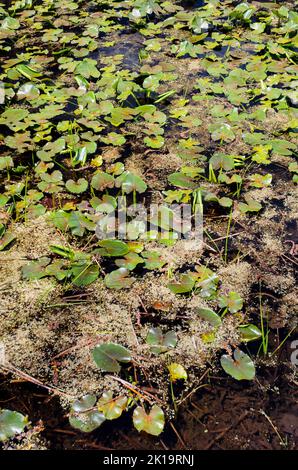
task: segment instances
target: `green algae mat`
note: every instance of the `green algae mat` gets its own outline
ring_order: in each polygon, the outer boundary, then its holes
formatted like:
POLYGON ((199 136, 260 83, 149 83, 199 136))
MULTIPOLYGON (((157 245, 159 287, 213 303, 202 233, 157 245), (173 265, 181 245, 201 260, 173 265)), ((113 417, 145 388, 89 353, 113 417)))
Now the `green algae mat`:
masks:
MULTIPOLYGON (((145 0, 44 1, 23 0, 0 3, 0 271, 1 275, 0 336, 0 366, 3 373, 38 385, 58 396, 73 428, 89 434, 113 419, 116 430, 120 416, 125 414, 137 430, 158 437, 177 415, 180 405, 207 382, 211 372, 226 374, 245 384, 255 380, 267 361, 277 361, 284 342, 294 334, 297 321, 294 269, 297 265, 297 188, 298 19, 297 2, 179 1, 145 0)), ((30 416, 24 416, 12 407, 0 410, 0 441, 7 442, 17 434, 30 432, 30 416)))

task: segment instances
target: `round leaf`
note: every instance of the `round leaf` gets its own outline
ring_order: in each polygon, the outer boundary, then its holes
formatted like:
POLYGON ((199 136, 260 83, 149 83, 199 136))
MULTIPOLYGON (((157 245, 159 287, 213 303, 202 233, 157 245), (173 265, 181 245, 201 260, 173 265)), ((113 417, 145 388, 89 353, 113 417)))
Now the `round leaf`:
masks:
POLYGON ((128 363, 131 359, 131 355, 129 351, 124 347, 120 345, 112 343, 106 343, 98 346, 94 348, 92 352, 93 358, 97 366, 104 371, 109 372, 114 372, 118 373, 121 369, 119 362, 128 363))

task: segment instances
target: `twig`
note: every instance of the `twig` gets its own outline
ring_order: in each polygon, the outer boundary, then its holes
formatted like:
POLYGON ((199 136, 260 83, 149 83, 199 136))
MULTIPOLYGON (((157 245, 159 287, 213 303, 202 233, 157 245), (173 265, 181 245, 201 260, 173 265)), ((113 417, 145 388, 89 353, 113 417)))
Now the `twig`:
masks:
POLYGON ((263 415, 268 421, 277 435, 280 440, 280 443, 284 446, 288 445, 286 443, 281 436, 277 428, 274 424, 271 419, 265 412, 266 411, 260 410, 259 413, 263 415))
POLYGON ((61 390, 57 388, 46 385, 41 382, 37 379, 31 376, 20 370, 9 364, 4 365, 2 364, 1 363, 0 367, 11 373, 12 373, 27 381, 32 383, 58 395, 60 395, 68 398, 75 399, 75 397, 66 393, 61 390))
POLYGON ((157 401, 158 401, 163 404, 165 403, 157 397, 156 397, 152 395, 148 392, 144 391, 138 387, 129 383, 124 380, 120 378, 115 376, 108 375, 106 376, 110 378, 117 381, 122 384, 122 385, 138 395, 142 398, 149 402, 151 404, 157 401))
POLYGON ((170 426, 171 426, 178 439, 182 445, 184 449, 187 449, 187 447, 184 441, 180 435, 172 422, 170 422, 170 426))

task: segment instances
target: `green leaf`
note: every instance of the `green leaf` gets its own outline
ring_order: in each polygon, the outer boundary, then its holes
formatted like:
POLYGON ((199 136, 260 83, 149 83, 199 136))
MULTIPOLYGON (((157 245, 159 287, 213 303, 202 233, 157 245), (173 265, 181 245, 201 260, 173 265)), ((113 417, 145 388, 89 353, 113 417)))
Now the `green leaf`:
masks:
POLYGON ((194 189, 198 187, 198 183, 197 183, 191 178, 182 173, 178 172, 172 174, 168 176, 168 179, 169 183, 175 186, 185 189, 194 189))
POLYGON ((155 135, 157 136, 150 137, 148 136, 144 138, 144 142, 148 147, 156 149, 162 148, 165 142, 164 139, 161 135, 155 135))
POLYGON ((257 212, 261 210, 262 209, 262 205, 247 194, 244 197, 246 203, 240 202, 239 205, 239 209, 242 213, 251 212, 257 212))
POLYGON ((230 291, 227 295, 223 295, 218 298, 220 308, 228 308, 229 312, 231 313, 235 313, 243 308, 243 300, 240 295, 236 292, 230 291))
POLYGON ((84 261, 79 261, 72 265, 71 272, 73 276, 72 283, 79 287, 87 286, 93 282, 98 278, 99 274, 99 268, 97 264, 90 264, 90 262, 84 261))
POLYGON ((29 280, 37 280, 42 278, 46 276, 47 274, 45 268, 51 261, 51 259, 47 257, 44 257, 37 261, 32 261, 26 265, 22 267, 22 274, 24 279, 29 280))
POLYGON ((100 77, 100 73, 96 67, 97 63, 97 61, 92 59, 83 59, 83 60, 79 62, 75 69, 75 73, 80 75, 87 79, 91 77, 96 78, 100 77))
POLYGON ((234 169, 234 157, 231 155, 226 155, 223 153, 216 153, 210 158, 209 162, 214 170, 220 169, 224 169, 225 171, 229 171, 233 169, 234 169))
POLYGON ((128 269, 122 267, 118 269, 117 269, 106 275, 104 281, 107 288, 118 290, 131 287, 132 283, 134 282, 134 278, 130 278, 128 269))
POLYGON ((91 432, 100 427, 105 420, 104 414, 95 409, 96 399, 96 395, 85 395, 82 399, 76 400, 73 404, 71 408, 69 419, 71 426, 83 432, 87 433, 91 432))
POLYGON ((164 428, 165 420, 164 414, 162 410, 158 405, 154 405, 148 415, 145 410, 140 406, 135 409, 133 415, 133 422, 135 427, 139 432, 144 431, 152 435, 157 436, 161 434, 164 428))
POLYGON ((12 233, 8 231, 4 235, 0 240, 0 251, 2 251, 9 246, 12 242, 16 240, 16 236, 12 233))
POLYGON ((221 364, 225 372, 230 375, 237 380, 250 380, 254 379, 255 375, 255 367, 253 362, 249 356, 237 348, 234 353, 234 357, 227 355, 223 355, 221 358, 221 364))
POLYGON ((178 282, 173 281, 168 284, 168 287, 173 293, 178 294, 188 293, 191 292, 194 287, 195 283, 195 279, 191 275, 183 274, 178 282))
POLYGON ((147 186, 145 182, 138 176, 128 171, 124 171, 116 180, 116 187, 121 187, 123 192, 127 194, 128 194, 135 191, 139 193, 143 193, 147 190, 147 186))
POLYGON ((20 26, 20 25, 19 21, 15 18, 8 16, 2 21, 1 26, 1 28, 6 29, 17 30, 20 26))
POLYGON ((142 251, 142 256, 145 260, 145 268, 150 270, 159 269, 163 267, 166 262, 167 261, 162 260, 161 256, 158 252, 154 251, 142 251))
POLYGON ((118 267, 122 267, 127 269, 130 271, 134 270, 138 264, 140 264, 144 263, 144 261, 137 253, 133 253, 133 252, 125 255, 124 259, 119 259, 115 261, 115 263, 118 267))
POLYGON ((107 344, 102 344, 94 348, 92 352, 93 358, 97 366, 101 369, 106 372, 112 372, 119 373, 121 369, 120 363, 127 363, 131 361, 131 355, 129 351, 124 347, 120 345, 112 343, 105 343, 107 344))
POLYGON ((146 342, 151 346, 151 350, 154 354, 158 354, 163 353, 167 351, 172 348, 175 348, 177 343, 177 334, 173 331, 168 331, 167 333, 163 334, 161 329, 158 326, 157 328, 151 327, 147 335, 146 342))
POLYGON ((97 406, 98 410, 102 412, 107 420, 113 420, 119 418, 126 407, 128 399, 124 395, 117 398, 113 398, 113 392, 108 391, 103 393, 102 397, 98 400, 97 406))
POLYGON ((76 194, 79 194, 85 192, 88 188, 88 182, 86 179, 82 178, 80 178, 80 179, 76 181, 72 180, 68 180, 65 185, 69 192, 76 194))
POLYGON ((212 310, 208 308, 197 308, 196 312, 197 312, 200 317, 201 318, 211 324, 212 326, 217 327, 221 325, 221 319, 219 315, 215 312, 212 310))
POLYGON ((36 85, 34 85, 34 83, 29 82, 20 86, 20 87, 17 93, 17 97, 19 100, 24 99, 29 100, 27 101, 33 100, 38 98, 40 94, 40 92, 36 85))
POLYGON ((231 124, 223 123, 219 123, 217 124, 213 124, 208 127, 208 129, 211 133, 211 136, 212 140, 217 141, 230 142, 234 141, 236 137, 230 125, 231 124))
POLYGON ((259 174, 254 174, 249 177, 250 181, 250 186, 261 188, 270 186, 270 185, 272 181, 272 175, 270 174, 263 175, 259 174))
POLYGON ((103 240, 98 243, 99 248, 100 247, 104 249, 99 253, 103 256, 111 256, 115 257, 122 256, 126 255, 129 251, 129 249, 128 245, 124 242, 120 240, 103 240))
POLYGON ((216 292, 219 279, 217 275, 210 269, 204 266, 196 266, 197 273, 195 273, 196 277, 196 288, 200 288, 200 295, 204 298, 213 298, 216 292))
POLYGON ((248 325, 239 326, 238 330, 240 334, 242 342, 247 342, 251 341, 256 340, 262 337, 262 333, 257 326, 256 326, 252 324, 246 324, 248 325))
POLYGON ((23 432, 25 427, 28 423, 28 419, 20 413, 5 409, 0 411, 0 441, 5 441, 10 438, 14 437, 15 435, 23 432))
POLYGON ((115 181, 113 176, 108 174, 104 172, 98 172, 93 175, 91 182, 91 186, 95 189, 99 191, 102 191, 107 188, 111 188, 115 186, 114 185, 115 181))

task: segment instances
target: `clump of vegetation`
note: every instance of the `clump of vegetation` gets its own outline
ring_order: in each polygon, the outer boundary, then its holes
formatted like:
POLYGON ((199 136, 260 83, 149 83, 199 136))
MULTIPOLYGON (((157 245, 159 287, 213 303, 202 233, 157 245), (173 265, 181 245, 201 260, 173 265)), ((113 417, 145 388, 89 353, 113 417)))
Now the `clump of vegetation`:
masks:
MULTIPOLYGON (((49 383, 48 389, 67 396, 70 424, 80 432, 92 432, 109 420, 116 420, 126 411, 138 431, 159 436, 190 390, 198 386, 197 370, 211 364, 237 380, 254 380, 259 360, 248 351, 251 340, 260 342, 259 354, 268 355, 271 324, 294 331, 297 320, 289 313, 294 293, 293 266, 297 252, 294 236, 286 236, 295 217, 294 198, 297 180, 297 39, 298 15, 293 2, 272 5, 214 0, 186 6, 182 1, 142 0, 103 0, 23 1, 16 0, 0 6, 0 43, 2 54, 0 73, 0 178, 0 255, 3 262, 3 342, 16 367, 49 383), (192 249, 185 239, 199 218, 203 218, 202 239, 196 238, 192 249), (190 211, 188 228, 179 225, 178 212, 187 205, 190 211), (278 300, 278 312, 264 304, 262 295, 278 300), (250 264, 245 276, 241 277, 242 262, 250 264), (161 395, 150 394, 145 389, 157 387, 161 395), (56 359, 65 355, 64 365, 56 366, 56 359), (284 251, 289 241, 291 252, 284 251), (46 354, 53 350, 53 360, 46 354)), ((0 441, 6 441, 23 432, 29 421, 17 411, 1 410, 0 415, 0 441)))

